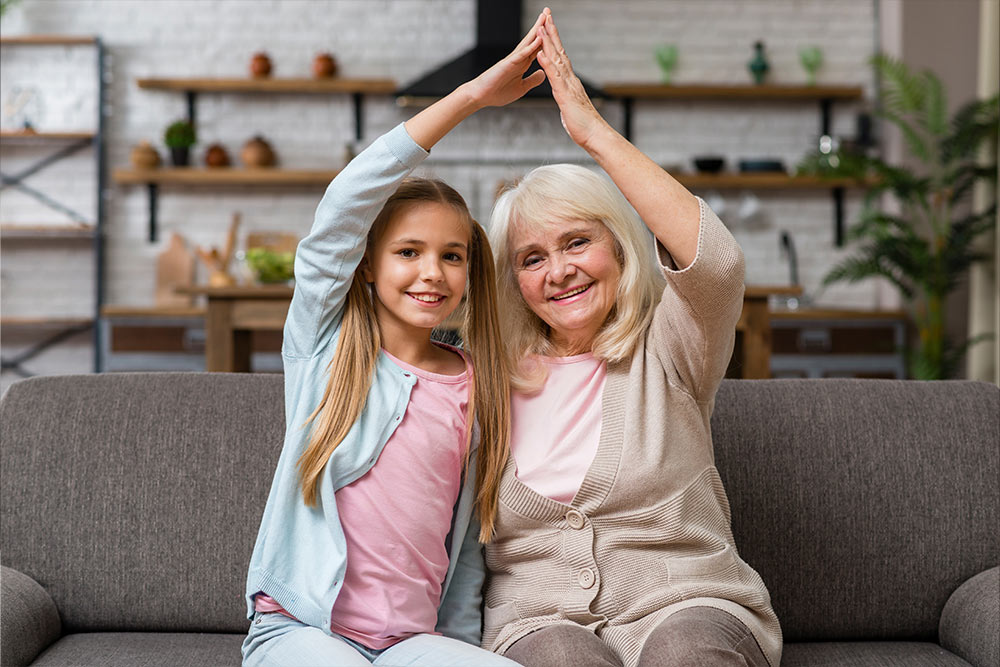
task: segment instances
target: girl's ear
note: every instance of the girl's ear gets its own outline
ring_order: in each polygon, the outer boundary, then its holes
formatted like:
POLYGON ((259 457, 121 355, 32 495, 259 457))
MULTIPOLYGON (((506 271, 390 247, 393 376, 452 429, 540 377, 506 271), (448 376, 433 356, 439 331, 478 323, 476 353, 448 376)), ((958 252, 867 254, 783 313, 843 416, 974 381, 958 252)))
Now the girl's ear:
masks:
POLYGON ((368 283, 373 283, 374 281, 373 274, 371 270, 370 262, 367 253, 363 257, 358 268, 364 281, 368 283))

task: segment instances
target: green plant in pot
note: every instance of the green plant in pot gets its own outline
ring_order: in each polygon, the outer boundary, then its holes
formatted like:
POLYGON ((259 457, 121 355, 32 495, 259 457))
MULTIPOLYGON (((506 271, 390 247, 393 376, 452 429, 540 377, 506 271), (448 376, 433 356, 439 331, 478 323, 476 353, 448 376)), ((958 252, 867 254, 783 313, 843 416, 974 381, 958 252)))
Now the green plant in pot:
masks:
POLYGON ((165 131, 164 139, 166 146, 170 149, 172 162, 176 166, 188 166, 190 158, 190 148, 196 143, 196 133, 194 128, 188 121, 180 120, 170 124, 165 131))
POLYGON ((799 168, 805 172, 872 180, 859 221, 850 229, 848 238, 859 243, 854 253, 831 269, 824 279, 824 286, 842 281, 853 282, 876 276, 889 280, 903 295, 919 333, 917 342, 905 351, 910 374, 917 379, 943 379, 955 376, 968 347, 991 336, 982 336, 962 341, 950 341, 945 332, 945 303, 973 262, 986 258, 977 250, 977 240, 996 226, 996 199, 985 211, 971 212, 969 201, 973 185, 980 179, 997 179, 997 164, 977 164, 977 151, 984 141, 998 142, 998 97, 969 102, 948 118, 945 88, 931 71, 912 73, 905 64, 881 53, 870 60, 883 81, 878 114, 901 130, 913 166, 893 166, 879 158, 845 148, 826 154, 817 151, 806 157, 799 168), (898 203, 898 213, 885 212, 878 207, 881 194, 889 192, 898 203))

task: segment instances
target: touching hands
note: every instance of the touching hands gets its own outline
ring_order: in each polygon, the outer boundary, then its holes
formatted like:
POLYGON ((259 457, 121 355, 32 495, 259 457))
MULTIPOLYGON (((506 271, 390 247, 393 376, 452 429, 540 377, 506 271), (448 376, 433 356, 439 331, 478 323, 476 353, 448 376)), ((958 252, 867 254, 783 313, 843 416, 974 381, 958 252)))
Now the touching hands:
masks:
POLYGON ((581 82, 574 72, 570 61, 562 44, 549 8, 545 8, 535 29, 541 39, 542 50, 537 53, 537 59, 549 81, 554 98, 559 107, 562 124, 575 143, 586 149, 590 140, 606 123, 594 107, 581 82))
POLYGON ((519 99, 530 90, 545 81, 545 72, 539 70, 524 78, 525 73, 541 48, 543 38, 539 31, 545 20, 545 11, 539 15, 535 23, 515 49, 505 58, 473 80, 465 84, 466 90, 477 107, 496 106, 503 106, 519 99))

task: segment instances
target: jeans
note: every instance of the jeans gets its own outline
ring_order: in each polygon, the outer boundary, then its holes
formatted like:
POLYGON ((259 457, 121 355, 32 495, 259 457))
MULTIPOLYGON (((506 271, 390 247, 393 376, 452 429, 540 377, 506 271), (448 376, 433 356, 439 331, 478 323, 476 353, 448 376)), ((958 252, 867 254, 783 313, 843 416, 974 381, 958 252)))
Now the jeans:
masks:
POLYGON ((371 665, 399 667, 415 666, 428 667, 513 667, 518 664, 508 659, 459 640, 436 635, 420 634, 404 640, 386 649, 374 650, 338 635, 328 635, 321 630, 279 613, 258 613, 254 617, 242 649, 244 667, 367 667, 371 665))
MULTIPOLYGON (((637 667, 767 667, 768 663, 750 631, 735 617, 718 609, 706 607, 692 607, 673 614, 656 627, 647 639, 638 659, 637 667)), ((553 625, 534 632, 517 641, 506 652, 507 656, 528 667, 621 667, 623 661, 592 631, 581 626, 567 625, 553 625)))

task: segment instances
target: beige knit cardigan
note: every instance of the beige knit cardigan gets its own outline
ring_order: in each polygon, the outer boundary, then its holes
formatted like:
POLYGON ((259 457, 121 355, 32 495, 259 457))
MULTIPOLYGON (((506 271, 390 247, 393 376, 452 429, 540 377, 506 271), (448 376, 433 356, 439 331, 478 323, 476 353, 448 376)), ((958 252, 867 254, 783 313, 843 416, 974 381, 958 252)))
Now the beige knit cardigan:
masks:
POLYGON ((501 484, 496 537, 485 549, 490 576, 485 598, 483 647, 501 653, 532 631, 554 624, 577 624, 593 630, 628 666, 636 663, 646 637, 668 616, 687 607, 710 606, 733 614, 750 629, 772 667, 779 665, 782 645, 781 630, 762 578, 739 557, 731 531, 729 504, 714 462, 710 423, 715 394, 730 359, 742 303, 744 271, 743 252, 716 215, 702 202, 697 256, 690 266, 678 271, 663 246, 656 246, 667 284, 649 327, 629 360, 609 364, 602 402, 602 428, 597 453, 573 502, 569 506, 540 495, 516 479, 514 460, 508 461, 501 484))

